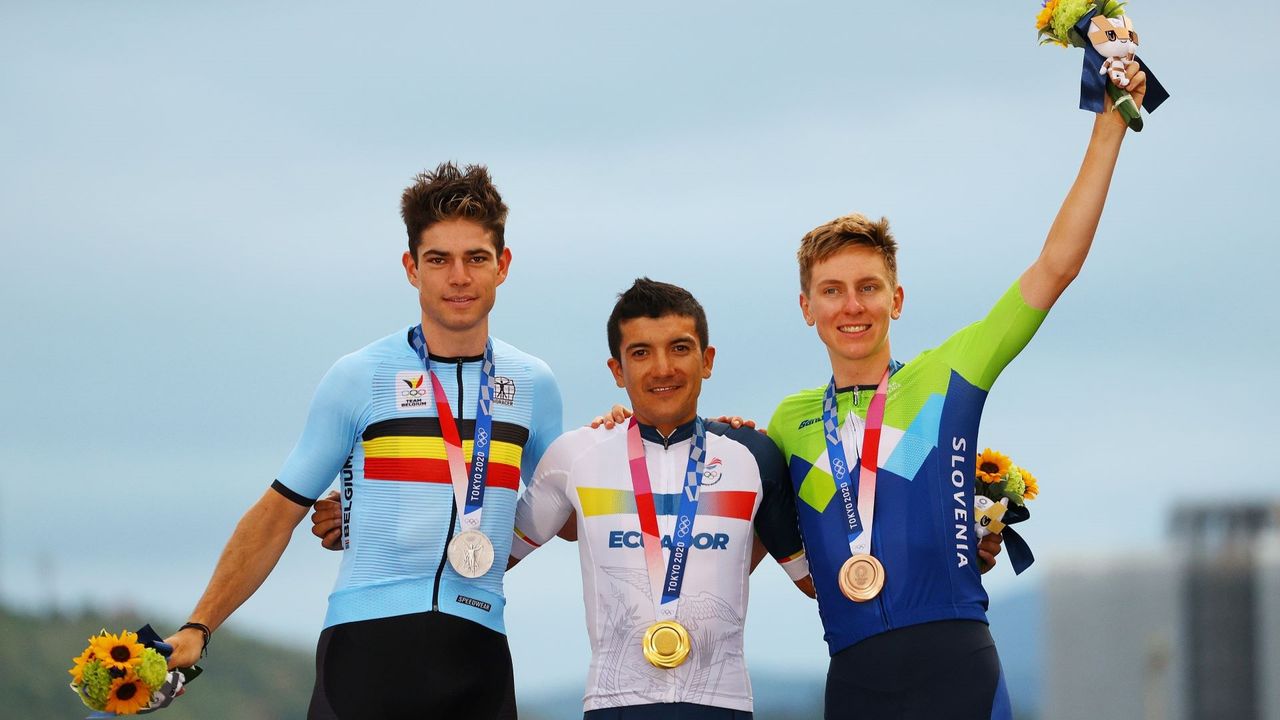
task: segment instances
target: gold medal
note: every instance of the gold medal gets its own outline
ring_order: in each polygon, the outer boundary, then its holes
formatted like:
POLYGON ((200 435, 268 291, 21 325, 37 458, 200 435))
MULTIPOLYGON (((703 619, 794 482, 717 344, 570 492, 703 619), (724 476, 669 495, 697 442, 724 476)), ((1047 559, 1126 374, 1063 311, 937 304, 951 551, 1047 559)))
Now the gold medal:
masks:
POLYGON ((675 620, 665 620, 654 623, 646 630, 642 642, 642 648, 645 659, 656 667, 668 669, 681 665, 687 658, 690 651, 690 637, 686 629, 675 620))
POLYGON ((841 591, 846 597, 855 602, 864 602, 875 598, 881 591, 884 585, 885 573, 883 566, 873 555, 859 553, 846 560, 839 572, 838 580, 841 591))

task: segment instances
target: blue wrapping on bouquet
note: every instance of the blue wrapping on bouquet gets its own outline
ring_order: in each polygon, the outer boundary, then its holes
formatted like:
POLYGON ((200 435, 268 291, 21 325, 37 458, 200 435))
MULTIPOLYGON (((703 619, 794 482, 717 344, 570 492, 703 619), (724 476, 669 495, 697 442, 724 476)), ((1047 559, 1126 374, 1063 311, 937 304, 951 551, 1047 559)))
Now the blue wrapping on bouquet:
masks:
MULTIPOLYGON (((1084 54, 1079 108, 1101 114, 1105 108, 1106 87, 1109 82, 1107 75, 1100 72, 1106 59, 1092 45, 1088 40, 1089 27, 1092 19, 1098 12, 1096 8, 1086 13, 1074 26, 1074 30, 1084 41, 1083 46, 1084 54)), ((1139 57, 1135 55, 1147 80, 1146 93, 1143 100, 1142 107, 1151 113, 1169 98, 1169 94, 1146 64, 1139 57)))
POLYGON ((1030 511, 1023 505, 1016 505, 1011 504, 1002 519, 1005 526, 1000 533, 1003 539, 1003 544, 1008 554, 1009 561, 1016 574, 1020 574, 1032 565, 1035 559, 1030 547, 1017 531, 1012 528, 1012 524, 1022 522, 1030 518, 1030 511))

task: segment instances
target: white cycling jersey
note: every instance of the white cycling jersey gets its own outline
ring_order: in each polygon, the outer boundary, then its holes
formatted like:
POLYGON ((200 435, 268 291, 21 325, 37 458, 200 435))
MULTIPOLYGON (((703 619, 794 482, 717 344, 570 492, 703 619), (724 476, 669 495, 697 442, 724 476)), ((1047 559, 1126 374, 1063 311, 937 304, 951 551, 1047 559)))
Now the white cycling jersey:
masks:
MULTIPOLYGON (((783 458, 773 442, 755 430, 707 422, 705 466, 688 561, 676 617, 691 635, 691 652, 684 664, 672 669, 656 668, 644 658, 640 644, 645 631, 655 620, 656 589, 651 588, 641 543, 640 524, 629 470, 625 424, 610 430, 584 428, 564 434, 550 445, 517 507, 512 552, 519 559, 550 539, 576 511, 585 605, 592 657, 584 700, 584 711, 641 704, 683 702, 747 711, 752 710, 752 692, 743 653, 743 625, 746 613, 753 530, 794 581, 808 574, 795 514, 794 493, 783 458)), ((663 438, 654 427, 640 426, 664 551, 665 569, 693 434, 692 421, 663 438)))

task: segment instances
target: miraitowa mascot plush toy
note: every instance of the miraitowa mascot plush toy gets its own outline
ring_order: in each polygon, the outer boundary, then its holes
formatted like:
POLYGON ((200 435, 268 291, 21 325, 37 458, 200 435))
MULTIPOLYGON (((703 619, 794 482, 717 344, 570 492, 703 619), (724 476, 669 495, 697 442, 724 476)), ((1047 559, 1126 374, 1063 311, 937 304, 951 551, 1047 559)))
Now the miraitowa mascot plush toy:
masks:
POLYGON ((1127 64, 1134 59, 1139 41, 1138 36, 1129 17, 1125 15, 1115 18, 1108 18, 1095 15, 1090 22, 1088 38, 1096 51, 1105 59, 1099 70, 1099 74, 1106 74, 1121 87, 1127 87, 1129 82, 1125 74, 1127 64))

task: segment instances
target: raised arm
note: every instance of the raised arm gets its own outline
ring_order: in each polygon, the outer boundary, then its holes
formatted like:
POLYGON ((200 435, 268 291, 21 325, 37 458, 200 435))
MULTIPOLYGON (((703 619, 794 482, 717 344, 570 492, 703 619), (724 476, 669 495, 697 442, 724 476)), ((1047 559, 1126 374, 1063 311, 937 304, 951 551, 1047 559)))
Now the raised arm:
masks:
MULTIPOLYGON (((1091 137, 1079 172, 1050 229, 1039 258, 1022 274, 1020 286, 1024 298, 1030 306, 1044 310, 1050 308, 1080 272, 1092 243, 1106 199, 1121 145, 1128 127, 1118 113, 1112 112, 1108 98, 1107 111, 1096 116, 1091 137)), ((1131 79, 1127 87, 1139 107, 1146 91, 1146 75, 1140 71, 1137 62, 1131 62, 1126 72, 1131 79)))
MULTIPOLYGON (((274 568, 288 543, 293 530, 305 515, 308 508, 285 497, 274 489, 269 489, 243 516, 224 549, 206 589, 190 616, 190 621, 204 624, 214 631, 245 601, 256 591, 274 568)), ((166 639, 175 649, 169 659, 169 668, 191 666, 199 659, 203 643, 202 632, 190 628, 178 632, 166 639)))

